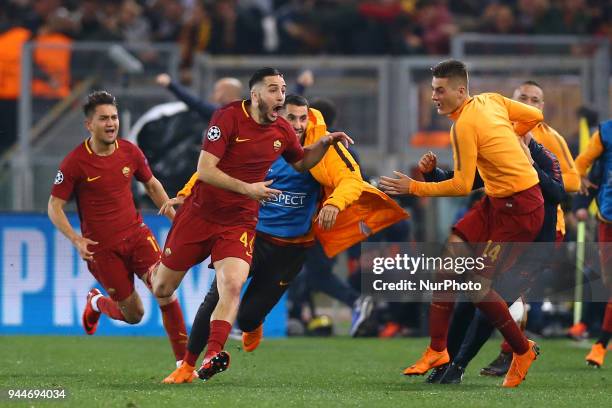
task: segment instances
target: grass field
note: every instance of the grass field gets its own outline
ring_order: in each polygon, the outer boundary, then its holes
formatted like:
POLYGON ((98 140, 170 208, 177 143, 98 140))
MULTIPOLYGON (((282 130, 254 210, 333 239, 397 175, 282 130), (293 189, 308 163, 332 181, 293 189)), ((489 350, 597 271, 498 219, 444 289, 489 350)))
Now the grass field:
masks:
POLYGON ((501 379, 478 377, 478 369, 494 357, 498 342, 490 342, 469 368, 462 385, 424 385, 422 377, 406 378, 400 374, 402 369, 418 357, 426 343, 426 339, 399 339, 393 340, 334 338, 298 338, 264 341, 256 352, 248 354, 241 351, 238 342, 231 342, 227 348, 232 356, 232 368, 206 382, 170 386, 160 384, 160 380, 173 369, 166 338, 115 337, 0 337, 0 388, 4 394, 0 399, 0 406, 125 407, 174 407, 243 406, 258 407, 301 406, 478 407, 612 407, 612 355, 607 367, 599 370, 586 367, 583 361, 586 349, 566 340, 540 342, 542 354, 519 389, 500 389, 501 379), (9 402, 5 394, 8 388, 59 388, 66 388, 69 397, 62 401, 9 402))

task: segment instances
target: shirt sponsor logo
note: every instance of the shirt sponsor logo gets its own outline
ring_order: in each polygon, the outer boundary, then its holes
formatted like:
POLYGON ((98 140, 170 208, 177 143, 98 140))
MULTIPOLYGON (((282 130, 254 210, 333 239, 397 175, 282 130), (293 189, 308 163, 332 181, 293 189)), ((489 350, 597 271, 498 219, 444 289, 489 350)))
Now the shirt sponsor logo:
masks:
POLYGON ((212 142, 219 140, 221 137, 221 131, 219 127, 217 126, 214 126, 210 127, 207 133, 207 139, 212 142))
POLYGON ((61 170, 58 170, 57 174, 56 175, 54 180, 54 184, 57 185, 62 183, 64 179, 64 176, 61 170))
POLYGON ((267 205, 273 205, 282 207, 293 208, 303 208, 305 205, 306 193, 300 193, 284 191, 265 203, 267 205))
POLYGON ((126 166, 122 168, 122 174, 126 177, 128 177, 130 175, 130 171, 131 171, 130 167, 126 166))
POLYGON ((279 151, 282 146, 282 142, 278 139, 274 141, 273 146, 275 151, 279 151))

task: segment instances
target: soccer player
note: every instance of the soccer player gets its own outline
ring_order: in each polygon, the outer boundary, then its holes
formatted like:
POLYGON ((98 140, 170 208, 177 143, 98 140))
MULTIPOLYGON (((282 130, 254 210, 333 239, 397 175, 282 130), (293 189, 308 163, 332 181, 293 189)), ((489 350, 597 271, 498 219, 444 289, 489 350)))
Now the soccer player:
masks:
MULTIPOLYGON (((493 333, 494 328, 480 312, 475 310, 474 305, 468 302, 459 302, 454 311, 448 335, 448 351, 451 362, 433 369, 426 382, 430 383, 455 384, 461 383, 466 367, 493 333)), ((553 154, 532 138, 530 131, 520 142, 537 172, 545 204, 545 212, 543 224, 535 242, 554 242, 556 238, 556 227, 557 207, 565 195, 559 162, 553 154)), ((495 288, 508 301, 521 296, 523 290, 526 290, 531 280, 543 267, 537 265, 537 261, 547 257, 542 254, 542 247, 534 247, 526 258, 530 262, 529 271, 525 270, 526 266, 519 264, 514 265, 514 269, 506 272, 495 284, 495 288)), ((444 171, 436 168, 436 158, 432 152, 423 156, 419 162, 419 169, 423 174, 426 181, 441 181, 452 177, 452 171, 444 171)), ((524 319, 524 305, 520 297, 511 308, 520 311, 521 318, 524 319)), ((483 180, 477 176, 472 189, 480 188, 483 180)), ((499 376, 506 374, 507 368, 499 376)), ((509 365, 512 359, 511 351, 509 365)))
MULTIPOLYGON (((580 178, 565 139, 554 129, 545 122, 541 122, 535 127, 530 132, 534 139, 541 144, 547 150, 553 153, 559 162, 562 174, 564 190, 568 193, 574 193, 580 190, 580 178)), ((513 99, 537 108, 544 112, 544 91, 538 83, 532 80, 527 80, 514 90, 513 99)), ((512 357, 512 351, 507 342, 502 342, 500 354, 489 364, 480 371, 481 375, 502 376, 508 371, 512 357)), ((564 215, 561 205, 557 205, 556 222, 556 242, 563 242, 565 234, 565 224, 564 215)), ((526 323, 526 314, 520 323, 523 328, 526 323)))
MULTIPOLYGON (((241 301, 237 316, 238 325, 243 332, 242 343, 245 351, 250 352, 257 348, 263 336, 263 322, 265 317, 280 299, 302 267, 308 248, 313 245, 315 234, 329 231, 329 238, 324 240, 327 250, 333 255, 368 236, 357 227, 363 222, 371 231, 376 232, 406 217, 406 212, 387 196, 362 180, 359 166, 344 146, 337 145, 326 153, 321 161, 308 172, 302 173, 296 171, 281 157, 274 162, 265 180, 274 180, 271 187, 283 190, 282 195, 260 207, 250 274, 252 278, 241 301), (321 197, 321 187, 325 188, 325 195, 321 197), (313 229, 313 219, 318 220, 313 229), (317 212, 322 201, 322 208, 317 212)), ((220 297, 215 280, 198 311, 190 335, 187 352, 182 366, 165 379, 167 383, 191 382, 191 373, 208 337, 210 317, 220 297)), ((302 145, 312 145, 327 133, 327 128, 320 112, 309 107, 306 99, 297 95, 289 95, 285 101, 285 106, 281 114, 293 127, 302 145)), ((197 173, 168 205, 181 203, 190 191, 197 177, 197 173)), ((371 301, 366 296, 359 306, 359 314, 365 315, 371 311, 371 301)), ((205 368, 200 378, 207 379, 205 368)))
MULTIPOLYGON (((140 278, 160 259, 160 248, 152 233, 144 223, 134 204, 131 186, 134 177, 143 184, 148 195, 159 208, 169 199, 160 182, 154 177, 141 150, 129 142, 118 138, 119 120, 116 99, 107 91, 96 91, 89 95, 83 107, 86 127, 91 135, 64 158, 56 175, 48 205, 48 215, 53 224, 71 241, 87 264, 89 271, 104 288, 109 297, 102 295, 96 287, 89 291, 82 319, 82 323, 87 334, 93 335, 96 331, 101 314, 132 324, 140 322, 144 313, 142 301, 134 288, 134 273, 140 278), (81 236, 71 227, 64 211, 64 206, 71 196, 75 196, 82 232, 81 236)), ((177 362, 184 356, 187 334, 180 305, 174 293, 170 292, 163 296, 155 296, 162 313, 164 327, 169 337, 177 362)), ((174 216, 174 209, 168 209, 164 212, 171 220, 174 216)))
MULTIPOLYGON (((481 94, 473 97, 469 95, 467 69, 461 61, 447 60, 433 67, 432 98, 439 114, 446 115, 455 122, 451 129, 454 163, 454 178, 437 183, 416 181, 396 171, 397 178, 381 177, 382 190, 392 194, 411 194, 419 196, 465 196, 471 191, 477 169, 484 182, 485 195, 480 203, 475 206, 454 226, 447 245, 448 255, 455 256, 461 252, 474 257, 474 251, 484 247, 482 255, 486 255, 486 266, 481 276, 473 276, 484 286, 480 292, 470 294, 470 299, 502 333, 514 351, 511 367, 503 383, 503 387, 516 387, 523 381, 528 370, 539 353, 535 342, 527 339, 512 318, 506 304, 496 291, 491 288, 491 281, 495 272, 492 262, 497 258, 505 242, 529 242, 534 240, 541 229, 544 214, 543 199, 537 175, 516 135, 522 136, 543 120, 542 113, 537 109, 493 93, 481 94)), ((435 292, 430 308, 430 345, 419 360, 404 371, 404 375, 422 375, 431 369, 450 362, 446 346, 449 321, 454 305, 454 294, 435 292)))
MULTIPOLYGON (((600 124, 598 129, 591 138, 587 150, 579 155, 574 162, 582 179, 581 190, 584 194, 588 193, 589 188, 598 188, 597 199, 598 208, 600 255, 601 270, 603 282, 607 289, 612 293, 612 251, 609 244, 612 240, 612 119, 600 124), (601 163, 601 180, 599 186, 592 184, 587 176, 587 170, 598 157, 601 163)), ((607 304, 602 325, 602 332, 598 340, 592 347, 586 358, 587 363, 596 367, 601 367, 604 362, 607 346, 612 336, 612 295, 607 304)), ((584 210, 581 218, 585 218, 584 210)))
POLYGON ((200 376, 209 377, 229 366, 229 354, 222 351, 237 313, 241 289, 248 275, 252 258, 259 202, 275 200, 282 191, 268 187, 273 181, 264 179, 273 162, 281 155, 297 171, 306 171, 320 161, 330 146, 340 142, 347 145, 354 142, 343 131, 324 135, 317 143, 303 148, 289 123, 278 115, 285 102, 285 82, 278 69, 262 68, 254 73, 249 82, 250 100, 232 103, 221 108, 214 115, 207 130, 197 167, 198 179, 191 194, 180 209, 170 230, 159 265, 150 271, 149 278, 156 296, 168 296, 177 288, 188 269, 204 260, 210 255, 215 269, 220 300, 212 314, 207 348, 200 376))

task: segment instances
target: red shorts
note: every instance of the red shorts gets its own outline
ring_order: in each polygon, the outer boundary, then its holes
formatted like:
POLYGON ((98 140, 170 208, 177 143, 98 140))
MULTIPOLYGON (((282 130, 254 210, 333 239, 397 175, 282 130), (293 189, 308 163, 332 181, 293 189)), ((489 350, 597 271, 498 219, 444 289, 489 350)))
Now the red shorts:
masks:
POLYGON ((255 231, 254 226, 229 226, 209 222, 199 215, 192 212, 188 210, 178 212, 167 237, 161 261, 166 267, 178 271, 186 271, 193 266, 201 263, 210 255, 213 263, 229 257, 243 258, 250 266, 252 259, 255 231))
POLYGON ((110 297, 116 301, 123 301, 134 292, 134 273, 140 278, 154 264, 160 259, 160 248, 154 236, 148 227, 143 223, 133 233, 114 245, 100 251, 96 251, 93 245, 94 256, 92 261, 87 262, 89 271, 104 288, 110 297))
POLYGON ((533 242, 539 233, 544 219, 544 212, 543 199, 539 185, 537 185, 508 197, 498 198, 485 196, 457 222, 452 231, 466 242, 479 244, 475 249, 478 254, 482 253, 490 263, 497 265, 496 270, 507 270, 523 250, 519 248, 510 248, 504 243, 513 242, 533 242))
POLYGON ((598 235, 598 239, 600 247, 599 253, 602 269, 606 269, 607 273, 612 274, 612 223, 608 223, 599 221, 598 235))

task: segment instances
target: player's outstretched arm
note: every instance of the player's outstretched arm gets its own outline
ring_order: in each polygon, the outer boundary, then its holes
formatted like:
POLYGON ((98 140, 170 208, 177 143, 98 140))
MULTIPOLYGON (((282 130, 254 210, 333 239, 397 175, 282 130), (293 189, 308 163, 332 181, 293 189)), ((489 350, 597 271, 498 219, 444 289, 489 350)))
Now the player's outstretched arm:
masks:
POLYGON ((208 152, 202 150, 198 163, 198 178, 202 181, 213 186, 245 195, 258 201, 271 199, 282 192, 278 190, 267 187, 274 181, 272 180, 254 183, 247 183, 228 175, 217 167, 219 158, 208 152))
POLYGON ((302 160, 291 164, 293 168, 300 172, 303 172, 308 170, 315 166, 324 156, 330 146, 336 143, 342 143, 346 148, 350 144, 354 144, 354 141, 347 135, 343 132, 333 132, 335 133, 330 133, 322 137, 317 143, 304 147, 304 155, 302 160))
POLYGON ((175 215, 175 209, 171 206, 164 206, 170 199, 160 181, 153 176, 150 180, 144 183, 145 190, 147 194, 151 199, 160 211, 159 213, 165 215, 171 220, 173 220, 175 215), (164 210, 162 213, 162 209, 164 210))
POLYGON ((89 245, 95 245, 97 242, 84 237, 75 232, 68 220, 64 211, 64 207, 67 201, 53 196, 50 196, 48 207, 48 215, 51 221, 54 225, 57 228, 68 238, 77 249, 81 257, 86 260, 93 260, 93 253, 86 247, 89 245))

